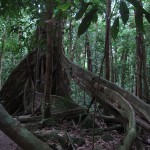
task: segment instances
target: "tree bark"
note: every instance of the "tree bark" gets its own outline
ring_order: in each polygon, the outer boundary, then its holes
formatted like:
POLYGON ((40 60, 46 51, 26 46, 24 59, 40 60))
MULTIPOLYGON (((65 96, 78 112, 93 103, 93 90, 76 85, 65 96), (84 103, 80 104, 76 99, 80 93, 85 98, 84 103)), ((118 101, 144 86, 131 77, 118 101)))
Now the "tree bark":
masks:
MULTIPOLYGON (((144 128, 145 129, 150 130, 150 106, 140 99, 131 93, 119 87, 115 84, 110 82, 109 81, 102 78, 100 78, 91 72, 82 68, 79 66, 68 60, 62 52, 61 55, 61 59, 60 57, 61 63, 60 61, 62 69, 65 69, 69 74, 69 71, 71 75, 75 82, 85 91, 90 95, 93 97, 93 95, 96 96, 98 102, 103 104, 110 107, 108 108, 112 110, 112 114, 118 118, 122 122, 128 123, 129 128, 131 131, 131 133, 129 129, 126 137, 125 135, 123 147, 126 144, 125 148, 129 144, 130 147, 130 142, 128 142, 128 136, 134 135, 130 138, 134 140, 135 134, 134 128, 135 124, 134 120, 136 120, 137 124, 144 128), (99 85, 101 87, 96 94, 97 95, 94 95, 97 88, 95 90, 95 87, 99 80, 100 80, 99 85), (113 105, 113 104, 116 99, 117 102, 118 105, 118 101, 120 106, 117 106, 113 105), (141 118, 139 117, 135 117, 134 113, 139 116, 141 116, 141 118)), ((9 131, 4 128, 5 124, 4 125, 5 120, 3 119, 7 118, 2 116, 3 109, 0 109, 0 117, 1 115, 0 122, 0 128, 3 128, 3 131, 6 133, 13 129, 13 135, 16 130, 12 128, 9 131)), ((30 58, 34 58, 36 57, 36 53, 32 53, 32 56, 31 54, 22 62, 24 62, 21 68, 18 69, 21 69, 26 66, 26 62, 29 58, 34 62, 29 62, 33 64, 35 64, 35 62, 30 58)), ((5 101, 7 93, 6 88, 8 90, 6 85, 5 84, 5 88, 0 91, 0 100, 4 99, 5 101), (4 95, 1 93, 5 93, 4 95)), ((22 72, 22 74, 20 74, 20 70, 18 71, 14 70, 16 71, 18 76, 22 78, 19 79, 22 79, 26 73, 27 72, 22 72)), ((12 138, 14 138, 10 133, 6 134, 12 138)), ((22 85, 23 80, 17 83, 22 85)), ((22 88, 18 85, 14 87, 17 88, 15 87, 19 87, 20 91, 22 88)), ((14 74, 17 79, 16 74, 13 73, 13 78, 11 79, 14 79, 14 74)), ((18 137, 22 136, 24 135, 19 135, 17 134, 18 137)), ((9 77, 9 81, 11 81, 10 79, 9 77)), ((14 94, 17 95, 19 94, 14 94)))
MULTIPOLYGON (((136 65, 136 95, 142 99, 146 99, 148 103, 149 101, 149 88, 147 83, 148 79, 147 78, 146 61, 146 52, 144 44, 144 37, 143 33, 139 28, 137 24, 136 27, 136 56, 137 60, 136 65)), ((143 13, 137 9, 135 9, 135 18, 141 19, 140 20, 140 22, 143 22, 143 13)), ((139 1, 141 4, 142 6, 142 1, 140 0, 139 1)))
POLYGON ((125 70, 127 69, 126 65, 127 61, 127 58, 128 50, 125 49, 122 53, 122 54, 120 62, 122 62, 122 66, 121 75, 121 87, 124 88, 125 88, 125 84, 126 72, 125 70))
MULTIPOLYGON (((78 85, 90 95, 93 96, 95 93, 94 84, 98 83, 99 81, 100 85, 104 85, 110 89, 111 89, 114 91, 115 91, 125 98, 131 105, 133 107, 137 114, 139 114, 145 117, 150 124, 150 106, 146 103, 144 102, 136 96, 129 92, 129 91, 122 89, 124 88, 119 87, 115 84, 108 81, 102 78, 100 78, 94 74, 86 70, 75 64, 70 61, 62 54, 62 59, 61 63, 64 68, 69 71, 71 69, 72 78, 73 78, 78 85)), ((101 93, 96 93, 99 94, 101 93)))
POLYGON ((107 0, 106 16, 106 28, 105 43, 105 48, 104 52, 105 62, 105 76, 108 81, 110 78, 110 19, 111 15, 110 17, 111 13, 111 0, 107 0))
POLYGON ((0 89, 1 91, 2 83, 2 52, 0 52, 0 89))
POLYGON ((2 61, 4 49, 5 43, 5 39, 6 37, 5 32, 2 36, 1 43, 0 56, 0 90, 2 86, 2 61))
POLYGON ((0 104, 0 129, 7 135, 17 144, 24 150, 51 150, 51 148, 49 146, 38 139, 31 133, 26 129, 22 126, 21 125, 18 121, 14 120, 7 112, 4 107, 0 104))
POLYGON ((53 19, 52 21, 53 9, 53 0, 48 3, 49 4, 47 10, 46 24, 47 40, 47 44, 46 61, 46 71, 44 85, 45 83, 44 92, 44 110, 43 110, 44 112, 43 117, 46 118, 47 118, 51 116, 51 102, 52 86, 52 82, 53 66, 53 39, 54 29, 55 23, 53 19))
POLYGON ((88 32, 86 32, 86 50, 87 58, 87 62, 88 70, 92 72, 92 61, 91 56, 92 58, 91 53, 90 42, 88 32))

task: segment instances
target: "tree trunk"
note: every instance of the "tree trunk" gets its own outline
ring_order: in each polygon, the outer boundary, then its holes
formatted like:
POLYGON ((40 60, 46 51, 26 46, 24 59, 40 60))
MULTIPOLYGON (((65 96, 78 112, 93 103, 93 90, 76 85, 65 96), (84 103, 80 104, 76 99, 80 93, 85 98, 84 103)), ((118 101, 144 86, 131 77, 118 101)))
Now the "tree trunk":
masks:
POLYGON ((136 48, 137 46, 136 53, 136 59, 137 57, 136 61, 137 59, 136 68, 136 95, 141 98, 143 97, 142 94, 143 96, 142 91, 142 54, 141 43, 142 45, 141 40, 141 33, 138 33, 136 37, 136 48))
POLYGON ((73 39, 72 41, 73 37, 73 31, 72 18, 69 18, 69 46, 68 51, 69 53, 72 52, 72 51, 73 42, 72 44, 73 39))
POLYGON ((88 70, 92 72, 92 61, 91 56, 92 58, 91 53, 90 42, 88 34, 88 32, 86 32, 86 50, 87 58, 87 62, 88 70))
POLYGON ((105 62, 105 76, 108 81, 110 78, 110 19, 111 15, 110 17, 111 13, 111 0, 107 0, 106 16, 106 28, 105 43, 105 48, 104 52, 105 62))
POLYGON ((143 45, 143 49, 142 47, 143 51, 143 67, 142 65, 143 69, 143 82, 144 86, 143 91, 144 89, 143 93, 144 95, 144 99, 146 99, 146 102, 149 103, 150 103, 150 96, 149 92, 148 79, 148 72, 146 66, 147 63, 146 58, 146 52, 144 40, 144 36, 142 37, 143 45))
POLYGON ((0 89, 1 91, 2 83, 2 53, 0 51, 0 89))
POLYGON ((34 80, 35 84, 35 89, 37 92, 41 92, 40 89, 40 84, 41 76, 40 78, 41 72, 41 68, 40 64, 41 66, 40 53, 41 47, 40 42, 42 40, 41 37, 42 36, 41 29, 39 26, 37 29, 37 33, 36 38, 37 36, 37 41, 40 41, 37 43, 40 43, 38 45, 36 58, 35 71, 35 82, 34 80))
MULTIPOLYGON (((129 149, 136 135, 136 123, 140 126, 149 131, 150 131, 150 106, 137 97, 131 93, 106 80, 102 78, 100 78, 91 72, 84 69, 68 60, 61 52, 60 57, 61 62, 60 63, 62 67, 61 70, 65 69, 66 71, 71 73, 72 77, 77 84, 85 91, 90 95, 92 96, 95 94, 95 90, 97 89, 96 98, 99 103, 105 105, 103 106, 108 106, 109 110, 111 110, 112 113, 119 121, 128 125, 126 137, 125 135, 123 139, 123 144, 120 144, 120 147, 124 149, 129 149), (100 84, 98 85, 99 80, 100 80, 100 84)), ((3 117, 3 110, 1 107, 0 116, 0 128, 9 136, 14 139, 13 135, 16 130, 12 129, 6 130, 9 128, 7 128, 4 123, 7 117, 3 117), (12 136, 9 132, 12 130, 12 136)), ((31 54, 24 60, 24 64, 21 64, 21 68, 20 67, 18 71, 14 70, 17 72, 18 77, 23 77, 18 79, 20 79, 25 78, 24 74, 26 74, 27 69, 23 68, 24 70, 23 72, 21 69, 26 66, 26 63, 29 58, 33 61, 29 62, 33 64, 36 63, 30 58, 34 56, 36 57, 36 53, 32 53, 32 56, 31 54)), ((0 100, 7 100, 8 102, 6 95, 8 96, 8 92, 7 90, 11 91, 12 89, 5 85, 4 86, 0 92, 0 100)), ((15 85, 15 90, 14 87, 14 83, 12 87, 16 92, 16 87, 17 87, 22 91, 23 88, 20 88, 21 87, 15 85)), ((17 77, 14 73, 12 77, 11 75, 12 80, 9 79, 8 78, 9 82, 13 81, 14 77, 18 78, 17 77)), ((19 133, 16 138, 19 137, 20 140, 22 136, 24 136, 19 133)), ((28 139, 24 138, 22 139, 29 144, 32 139, 29 141, 25 141, 28 139)), ((13 102, 16 106, 16 98, 15 100, 13 96, 13 102)), ((18 84, 22 84, 25 82, 23 82, 19 80, 18 84)), ((14 95, 18 97, 19 91, 18 93, 14 95)), ((20 142, 16 141, 17 143, 21 145, 20 142)), ((10 106, 11 107, 10 103, 6 103, 10 106)), ((10 95, 12 94, 11 92, 10 95)))
POLYGON ((115 64, 114 60, 114 56, 112 48, 112 43, 110 43, 110 56, 111 66, 110 64, 111 70, 110 68, 111 72, 111 82, 114 82, 115 80, 115 69, 114 65, 115 67, 114 62, 115 64))
POLYGON ((4 49, 5 41, 5 35, 6 37, 5 32, 2 36, 1 43, 0 56, 0 90, 2 86, 2 61, 4 49))
POLYGON ((6 111, 4 107, 0 104, 0 129, 14 141, 19 146, 24 150, 51 150, 51 148, 49 146, 38 139, 31 133, 26 129, 22 126, 21 125, 18 121, 14 120, 6 111))
POLYGON ((124 88, 126 87, 124 87, 125 85, 126 71, 127 67, 126 68, 127 58, 127 54, 128 50, 125 49, 122 53, 122 54, 120 62, 122 62, 121 76, 121 87, 124 88))
POLYGON ((51 102, 52 82, 53 66, 53 39, 54 29, 55 23, 53 19, 52 21, 53 9, 53 2, 54 4, 53 0, 51 1, 49 1, 48 4, 49 4, 47 9, 46 20, 47 18, 46 22, 46 26, 47 40, 47 44, 46 61, 46 71, 44 85, 45 83, 44 92, 44 112, 43 117, 45 118, 49 118, 51 115, 51 102))
POLYGON ((114 68, 113 66, 114 70, 114 83, 118 83, 117 82, 119 83, 119 81, 118 74, 119 76, 118 69, 118 58, 117 51, 117 47, 114 47, 115 54, 114 55, 114 68))
MULTIPOLYGON (((149 88, 147 83, 148 79, 147 77, 146 62, 146 52, 144 44, 144 37, 143 32, 139 28, 137 24, 136 25, 136 56, 137 60, 136 65, 136 95, 140 97, 142 99, 146 99, 148 103, 149 101, 149 88)), ((135 19, 140 19, 140 22, 144 23, 143 22, 143 13, 137 9, 135 9, 135 19)), ((142 6, 142 1, 140 0, 139 0, 141 4, 142 6)))
MULTIPOLYGON (((104 85, 110 89, 113 89, 111 90, 115 91, 124 97, 132 106, 137 113, 138 114, 140 114, 145 117, 150 124, 150 115, 149 117, 150 111, 150 106, 142 101, 142 100, 137 97, 128 91, 121 88, 117 86, 117 85, 110 82, 102 78, 100 78, 92 73, 71 62, 63 55, 62 54, 62 59, 61 63, 62 65, 66 70, 70 70, 70 67, 72 72, 72 77, 78 85, 90 95, 94 95, 95 91, 94 84, 98 83, 98 82, 102 85, 104 85)), ((97 95, 102 95, 99 93, 97 93, 97 95)))

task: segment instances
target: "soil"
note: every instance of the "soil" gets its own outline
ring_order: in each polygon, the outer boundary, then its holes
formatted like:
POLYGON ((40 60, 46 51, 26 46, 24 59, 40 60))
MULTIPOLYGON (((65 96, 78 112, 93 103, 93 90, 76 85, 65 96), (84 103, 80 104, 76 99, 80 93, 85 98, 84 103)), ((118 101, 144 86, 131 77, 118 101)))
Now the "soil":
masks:
POLYGON ((13 141, 6 135, 0 130, 0 150, 20 150, 22 149, 18 147, 17 144, 13 143, 15 142, 13 141))

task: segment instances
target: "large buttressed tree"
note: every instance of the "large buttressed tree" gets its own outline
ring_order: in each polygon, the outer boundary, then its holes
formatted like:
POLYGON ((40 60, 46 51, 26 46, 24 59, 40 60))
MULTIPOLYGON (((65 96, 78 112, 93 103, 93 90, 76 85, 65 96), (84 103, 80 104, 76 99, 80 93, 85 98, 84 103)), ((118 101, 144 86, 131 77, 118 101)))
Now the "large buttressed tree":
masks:
MULTIPOLYGON (((126 132, 125 136, 119 144, 119 149, 129 149, 137 136, 137 126, 139 126, 146 130, 150 131, 150 106, 135 95, 111 82, 100 77, 91 72, 92 69, 86 70, 72 62, 64 55, 65 51, 63 48, 63 32, 64 26, 67 21, 67 13, 73 11, 72 7, 78 8, 79 1, 61 1, 57 0, 37 1, 27 1, 29 0, 19 1, 15 0, 13 3, 9 1, 1 1, 1 12, 8 17, 13 17, 20 16, 26 10, 31 16, 31 18, 37 19, 37 27, 35 32, 34 47, 33 51, 27 55, 13 71, 3 86, 0 92, 0 99, 8 112, 11 114, 22 111, 26 114, 35 112, 42 104, 44 108, 43 118, 49 118, 51 115, 51 111, 52 95, 58 95, 66 98, 70 98, 70 86, 69 79, 70 77, 87 93, 91 96, 92 102, 96 100, 99 103, 109 109, 111 115, 121 123, 125 124, 126 132), (40 103, 37 100, 41 94, 42 96, 40 103), (12 5, 18 6, 18 9, 12 5)), ((101 8, 106 5, 104 1, 99 6, 99 1, 91 2, 81 1, 79 11, 74 15, 77 20, 82 19, 78 29, 78 36, 83 35, 91 24, 97 20, 99 13, 101 13, 101 8)), ((106 57, 108 52, 110 55, 110 21, 113 14, 110 7, 110 2, 109 0, 107 6, 108 8, 106 18, 107 22, 105 48, 105 54, 104 54, 106 73, 106 79, 110 79, 110 64, 109 62, 110 56, 106 57)), ((120 1, 120 13, 123 23, 126 24, 129 16, 129 11, 125 1, 120 1)), ((111 36, 115 39, 119 31, 119 17, 115 16, 114 22, 111 28, 111 36)), ((149 22, 150 19, 149 14, 137 1, 127 0, 131 4, 143 14, 144 14, 149 22)), ((0 128, 9 135, 9 131, 4 131, 5 123, 0 128)), ((90 40, 86 33, 86 40, 90 40)), ((7 115, 2 109, 4 116, 7 115)), ((3 116, 0 116, 2 121, 3 123, 3 116)), ((19 141, 18 144, 22 145, 19 141)))
MULTIPOLYGON (((38 19, 37 28, 35 32, 36 33, 33 41, 35 46, 33 51, 30 55, 30 58, 23 68, 23 64, 20 64, 20 68, 22 68, 25 72, 23 76, 20 76, 17 82, 12 80, 11 81, 7 80, 6 88, 9 92, 9 96, 5 95, 10 102, 8 107, 13 103, 14 98, 20 104, 23 102, 19 100, 24 98, 24 105, 33 105, 29 109, 28 107, 24 108, 26 113, 33 112, 34 106, 34 98, 37 93, 44 93, 44 98, 43 103, 44 107, 49 106, 51 94, 56 95, 67 97, 69 98, 70 94, 69 82, 66 72, 62 69, 60 64, 61 60, 60 56, 62 49, 62 34, 63 20, 59 16, 56 18, 53 13, 59 2, 55 1, 50 1, 42 2, 44 1, 36 2, 24 2, 20 2, 20 12, 18 11, 14 14, 14 18, 21 13, 21 10, 27 8, 31 13, 32 17, 36 17, 38 19), (21 95, 16 99, 16 94, 21 93, 21 95), (11 90, 15 84, 17 89, 11 90), (23 93, 21 92, 24 88, 23 93)), ((14 113, 16 108, 15 109, 15 104, 9 110, 10 113, 14 113)), ((14 71, 17 77, 19 75, 19 71, 18 74, 14 71)), ((50 106, 49 108, 49 116, 50 114, 50 106)))

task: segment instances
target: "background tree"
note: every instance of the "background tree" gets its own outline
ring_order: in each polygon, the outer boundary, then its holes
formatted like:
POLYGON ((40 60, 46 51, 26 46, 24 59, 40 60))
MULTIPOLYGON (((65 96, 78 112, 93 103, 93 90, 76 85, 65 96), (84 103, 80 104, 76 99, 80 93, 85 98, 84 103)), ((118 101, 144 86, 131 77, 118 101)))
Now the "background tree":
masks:
POLYGON ((110 78, 110 46, 111 44, 110 41, 111 43, 110 38, 110 31, 111 17, 111 0, 107 0, 107 2, 106 7, 107 5, 106 10, 106 28, 105 43, 105 48, 104 52, 105 50, 104 54, 105 62, 105 67, 106 79, 109 80, 110 78))

